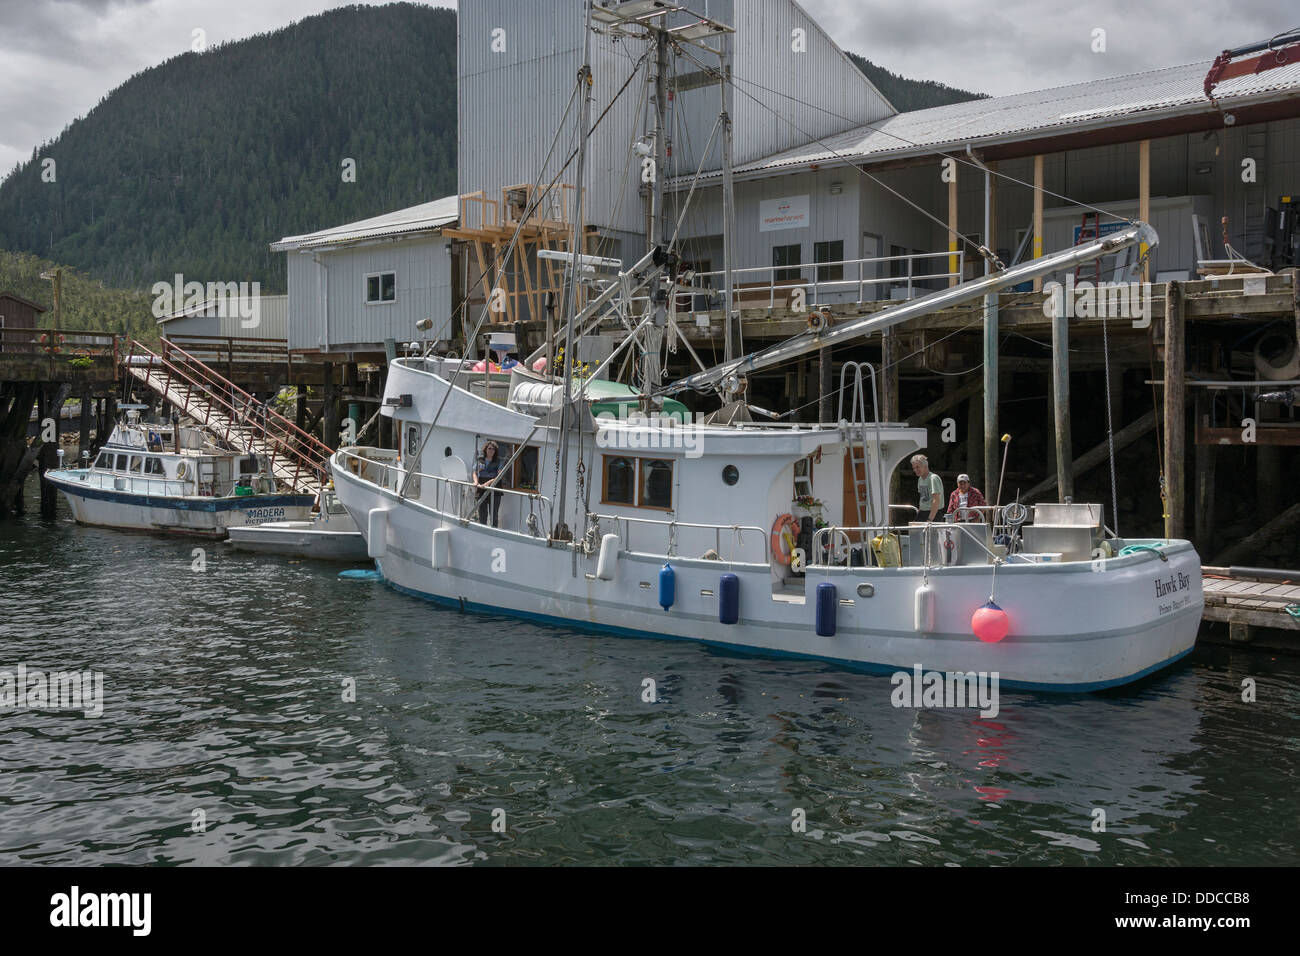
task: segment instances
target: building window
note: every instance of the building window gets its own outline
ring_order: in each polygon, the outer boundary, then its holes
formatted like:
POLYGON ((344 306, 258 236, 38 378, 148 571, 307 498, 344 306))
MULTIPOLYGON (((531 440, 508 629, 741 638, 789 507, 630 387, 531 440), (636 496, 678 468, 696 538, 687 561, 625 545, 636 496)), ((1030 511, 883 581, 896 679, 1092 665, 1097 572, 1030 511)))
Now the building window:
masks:
MULTIPOLYGON (((843 240, 814 242, 814 263, 841 263, 844 257, 843 248, 843 240)), ((818 282, 839 281, 843 280, 843 264, 835 265, 818 265, 817 272, 817 278, 818 282)))
POLYGON ((604 456, 604 477, 602 502, 635 506, 635 490, 636 458, 604 456))
POLYGON ((653 459, 640 459, 641 480, 638 505, 641 507, 671 510, 672 498, 672 464, 671 460, 653 459))
POLYGON ((802 281, 802 270, 798 268, 790 268, 801 266, 801 244, 793 244, 773 247, 773 264, 775 268, 774 281, 802 281))
POLYGON ((395 271, 366 275, 366 304, 381 304, 395 301, 395 271))

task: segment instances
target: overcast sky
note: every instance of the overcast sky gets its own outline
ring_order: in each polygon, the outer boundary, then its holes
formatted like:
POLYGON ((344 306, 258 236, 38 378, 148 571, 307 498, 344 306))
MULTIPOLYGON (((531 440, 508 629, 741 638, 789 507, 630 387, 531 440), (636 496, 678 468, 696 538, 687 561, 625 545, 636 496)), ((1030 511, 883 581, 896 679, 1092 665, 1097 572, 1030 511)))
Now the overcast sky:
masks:
MULTIPOLYGON (((999 0, 993 3, 959 0, 801 0, 839 45, 895 72, 997 95, 1208 59, 1225 47, 1261 39, 1297 25, 1300 13, 1283 22, 1278 0, 1083 0, 999 0), (1093 31, 1105 29, 1106 52, 1093 53, 1093 31)), ((209 45, 279 28, 295 20, 344 4, 345 0, 0 0, 0 178, 133 74, 192 48, 195 29, 202 29, 209 45)), ((688 6, 702 12, 708 0, 686 0, 688 6)), ((440 0, 429 5, 455 7, 455 0, 440 0)))

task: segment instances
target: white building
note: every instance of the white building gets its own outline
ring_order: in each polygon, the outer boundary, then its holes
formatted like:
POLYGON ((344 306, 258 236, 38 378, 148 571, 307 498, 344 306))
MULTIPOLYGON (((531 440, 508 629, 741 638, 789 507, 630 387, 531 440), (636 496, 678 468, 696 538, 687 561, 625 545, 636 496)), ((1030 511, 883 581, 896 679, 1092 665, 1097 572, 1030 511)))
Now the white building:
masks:
POLYGON ((458 217, 458 197, 452 196, 375 217, 277 241, 270 248, 288 254, 288 349, 315 352, 330 356, 383 351, 387 341, 405 342, 417 337, 445 338, 450 336, 452 303, 451 253, 441 231, 458 217), (425 318, 433 319, 433 330, 417 334, 416 323, 425 318))

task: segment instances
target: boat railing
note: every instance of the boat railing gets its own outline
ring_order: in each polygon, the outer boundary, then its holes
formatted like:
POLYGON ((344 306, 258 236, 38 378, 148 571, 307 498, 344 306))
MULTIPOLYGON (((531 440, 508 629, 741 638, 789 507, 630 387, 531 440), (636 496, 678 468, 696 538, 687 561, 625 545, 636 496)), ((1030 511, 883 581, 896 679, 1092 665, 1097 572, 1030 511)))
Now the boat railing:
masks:
POLYGON ((362 478, 388 490, 411 498, 466 525, 477 516, 479 508, 493 491, 503 496, 498 512, 498 526, 505 530, 524 532, 536 537, 545 536, 553 524, 553 507, 550 498, 535 491, 504 488, 485 489, 467 480, 462 480, 410 470, 400 466, 398 452, 384 449, 367 449, 367 455, 360 455, 342 448, 334 456, 338 464, 362 478))
POLYGON ((87 470, 82 480, 88 480, 91 474, 101 476, 103 487, 112 490, 139 493, 138 485, 144 485, 144 494, 158 494, 170 497, 186 497, 193 494, 193 485, 186 479, 149 476, 134 473, 126 474, 87 470), (163 486, 161 491, 155 490, 159 485, 163 486))
POLYGON ((682 542, 679 538, 679 531, 703 532, 703 535, 688 535, 697 547, 712 535, 713 551, 720 561, 759 564, 768 562, 770 557, 768 532, 758 526, 710 524, 609 514, 588 513, 589 526, 601 528, 606 521, 619 536, 623 551, 678 557, 682 542), (631 532, 634 524, 662 531, 662 547, 657 541, 648 549, 635 547, 631 532), (742 552, 756 535, 759 545, 755 555, 747 555, 742 552))
MULTIPOLYGON (((993 562, 1005 562, 1009 557, 990 549, 984 540, 989 525, 984 522, 945 521, 913 522, 907 525, 884 525, 853 527, 828 526, 814 531, 812 542, 812 553, 807 560, 810 567, 832 567, 831 557, 851 563, 850 549, 863 542, 870 543, 876 536, 910 534, 920 530, 925 531, 919 538, 923 545, 920 555, 909 553, 908 566, 929 568, 946 566, 942 561, 932 561, 927 547, 931 529, 945 529, 956 531, 972 542, 993 562)), ((873 549, 864 547, 863 558, 866 565, 870 564, 873 549)), ((995 506, 989 506, 989 510, 997 510, 995 506)))

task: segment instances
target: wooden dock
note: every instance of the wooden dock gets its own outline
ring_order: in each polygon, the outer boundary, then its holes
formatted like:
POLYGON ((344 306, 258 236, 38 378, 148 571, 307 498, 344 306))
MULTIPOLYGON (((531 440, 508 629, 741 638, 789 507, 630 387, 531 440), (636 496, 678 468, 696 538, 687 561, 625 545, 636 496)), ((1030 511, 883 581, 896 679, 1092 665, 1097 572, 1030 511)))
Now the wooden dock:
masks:
POLYGON ((1203 587, 1205 598, 1204 620, 1226 623, 1229 629, 1229 640, 1234 643, 1245 643, 1252 640, 1254 629, 1261 627, 1300 633, 1300 618, 1288 609, 1300 609, 1300 571, 1234 567, 1203 567, 1203 587))

